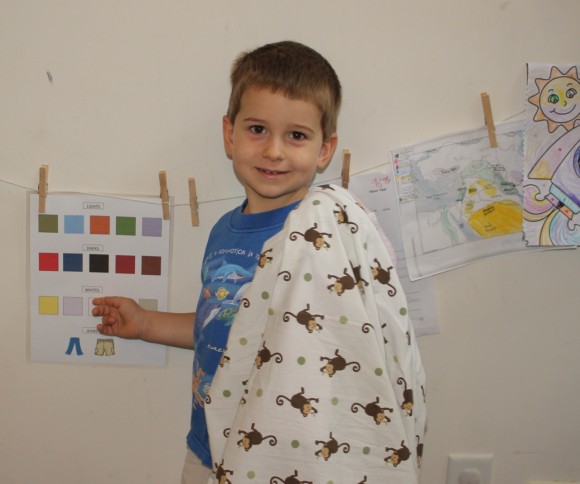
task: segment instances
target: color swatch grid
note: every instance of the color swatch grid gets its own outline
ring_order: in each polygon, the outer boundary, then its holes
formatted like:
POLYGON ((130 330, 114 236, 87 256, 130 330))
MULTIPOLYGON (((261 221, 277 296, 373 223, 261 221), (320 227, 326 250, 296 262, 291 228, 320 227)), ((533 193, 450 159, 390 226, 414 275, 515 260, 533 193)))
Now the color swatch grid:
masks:
POLYGON ((158 256, 143 256, 139 259, 133 255, 117 255, 112 258, 107 254, 88 254, 86 258, 83 253, 62 253, 62 266, 61 263, 61 254, 57 253, 52 253, 40 252, 38 255, 38 271, 44 271, 83 272, 86 267, 90 273, 106 273, 113 272, 119 274, 131 274, 152 275, 161 276, 161 268, 162 258, 158 256), (137 259, 140 264, 140 269, 137 273, 136 267, 137 259), (84 260, 88 258, 88 265, 84 260))
POLYGON ((31 357, 35 361, 162 365, 165 361, 165 349, 145 343, 101 336, 96 330, 97 319, 92 316, 93 298, 120 295, 133 298, 147 309, 167 310, 169 270, 170 221, 162 218, 161 200, 154 198, 137 198, 87 195, 81 194, 50 194, 47 201, 45 213, 38 213, 38 195, 30 194, 29 224, 31 357))

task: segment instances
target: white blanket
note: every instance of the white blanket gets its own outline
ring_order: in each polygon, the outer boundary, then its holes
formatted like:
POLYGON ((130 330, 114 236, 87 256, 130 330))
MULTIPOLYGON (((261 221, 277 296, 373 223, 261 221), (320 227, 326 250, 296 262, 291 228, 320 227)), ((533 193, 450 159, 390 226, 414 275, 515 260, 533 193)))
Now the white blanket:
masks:
POLYGON ((330 185, 313 189, 288 218, 283 230, 265 243, 255 278, 243 299, 229 337, 228 344, 205 404, 215 476, 209 482, 230 483, 381 483, 416 484, 418 480, 426 418, 424 395, 425 377, 405 298, 389 253, 366 212, 345 189, 330 185))

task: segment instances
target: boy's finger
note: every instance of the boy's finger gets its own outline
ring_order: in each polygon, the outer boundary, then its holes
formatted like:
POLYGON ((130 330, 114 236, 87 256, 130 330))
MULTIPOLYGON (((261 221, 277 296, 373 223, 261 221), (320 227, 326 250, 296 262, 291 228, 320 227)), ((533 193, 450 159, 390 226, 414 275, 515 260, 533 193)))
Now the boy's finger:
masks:
POLYGON ((120 299, 122 298, 116 297, 107 296, 105 297, 101 297, 95 298, 92 300, 92 304, 96 306, 109 305, 111 305, 117 307, 120 305, 120 299))
POLYGON ((102 334, 108 335, 112 335, 110 326, 104 324, 98 324, 97 327, 98 332, 102 334))
POLYGON ((110 309, 107 305, 104 305, 100 306, 95 306, 92 310, 92 315, 95 316, 105 316, 109 314, 110 313, 110 309))

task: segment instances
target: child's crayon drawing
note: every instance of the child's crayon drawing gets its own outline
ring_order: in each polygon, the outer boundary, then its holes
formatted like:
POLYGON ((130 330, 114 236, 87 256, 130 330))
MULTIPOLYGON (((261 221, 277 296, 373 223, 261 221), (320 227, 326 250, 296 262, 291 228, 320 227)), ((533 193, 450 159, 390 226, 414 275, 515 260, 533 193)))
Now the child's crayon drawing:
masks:
POLYGON ((529 246, 580 246, 580 80, 578 76, 579 65, 528 64, 528 74, 526 112, 524 173, 524 232, 526 241, 529 246))

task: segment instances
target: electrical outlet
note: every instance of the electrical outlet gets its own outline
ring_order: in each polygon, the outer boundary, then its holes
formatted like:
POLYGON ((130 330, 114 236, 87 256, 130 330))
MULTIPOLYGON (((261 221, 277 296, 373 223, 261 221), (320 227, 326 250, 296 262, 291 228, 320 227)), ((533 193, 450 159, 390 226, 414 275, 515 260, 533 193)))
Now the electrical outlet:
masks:
POLYGON ((450 454, 448 460, 447 484, 491 484, 491 479, 493 456, 489 454, 450 454))

